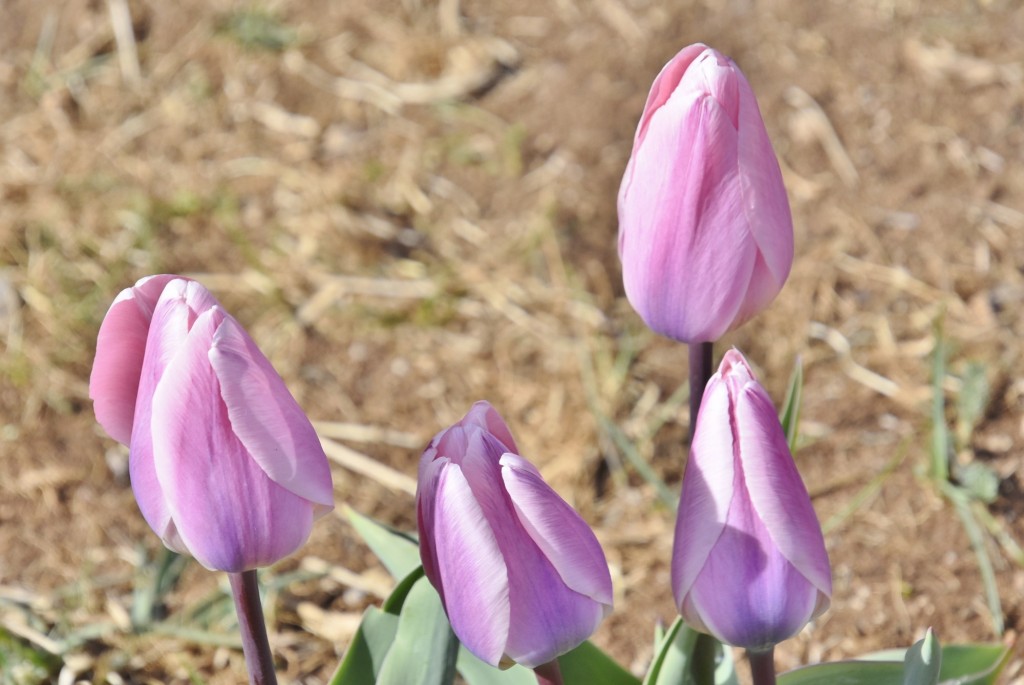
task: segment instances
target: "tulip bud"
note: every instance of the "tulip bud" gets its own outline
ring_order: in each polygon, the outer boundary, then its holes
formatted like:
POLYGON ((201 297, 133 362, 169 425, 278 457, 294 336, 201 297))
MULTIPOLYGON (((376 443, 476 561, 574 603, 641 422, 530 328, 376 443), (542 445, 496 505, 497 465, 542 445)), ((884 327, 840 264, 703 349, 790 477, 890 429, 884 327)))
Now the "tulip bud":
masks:
POLYGON ((113 438, 130 446, 130 474, 133 490, 146 521, 171 550, 189 554, 208 569, 238 572, 268 565, 296 551, 307 540, 314 519, 333 509, 332 479, 327 461, 314 429, 264 355, 234 318, 226 314, 214 297, 197 282, 170 275, 146 277, 118 295, 101 325, 89 387, 97 420, 113 438))
POLYGON ((533 669, 578 646, 593 632, 612 606, 612 587, 606 559, 593 533, 580 516, 545 483, 536 469, 520 456, 507 426, 488 402, 478 402, 461 421, 436 435, 420 460, 417 502, 421 557, 426 576, 438 591, 456 636, 474 655, 494 666, 509 666, 513 661, 533 669))
POLYGON ((750 85, 731 59, 700 43, 683 49, 664 67, 653 84, 635 136, 633 150, 618 194, 619 250, 627 298, 651 330, 686 343, 712 342, 763 310, 780 291, 790 271, 793 257, 793 232, 790 211, 781 173, 750 85))
POLYGON ((831 573, 822 533, 807 492, 798 473, 771 400, 738 350, 729 350, 705 389, 683 482, 676 529, 672 565, 672 585, 678 609, 688 624, 729 644, 759 652, 798 633, 805 624, 828 609, 831 592, 831 573))

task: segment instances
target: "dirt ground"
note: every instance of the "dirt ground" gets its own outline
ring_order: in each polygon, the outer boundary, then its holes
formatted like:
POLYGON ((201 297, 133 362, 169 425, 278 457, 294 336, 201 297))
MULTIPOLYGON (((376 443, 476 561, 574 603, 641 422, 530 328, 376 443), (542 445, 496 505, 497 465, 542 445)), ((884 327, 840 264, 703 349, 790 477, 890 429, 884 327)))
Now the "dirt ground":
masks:
MULTIPOLYGON (((1024 291, 1024 5, 1014 0, 719 0, 301 1, 7 0, 0 2, 0 660, 0 672, 24 682, 235 683, 245 678, 222 578, 190 563, 161 569, 161 545, 141 519, 126 478, 126 454, 94 422, 86 385, 99 322, 116 293, 147 273, 176 272, 199 277, 251 332, 330 443, 338 503, 402 527, 414 526, 412 484, 419 453, 431 436, 485 397, 503 413, 525 454, 596 529, 612 566, 617 605, 594 639, 638 674, 649 663, 654 622, 675 616, 668 581, 673 515, 627 457, 621 436, 674 492, 685 458, 686 348, 648 333, 623 297, 616 247, 615 197, 648 87, 663 63, 688 43, 703 41, 736 59, 754 87, 783 168, 795 219, 796 261, 788 284, 769 310, 721 342, 744 350, 779 403, 798 354, 805 368, 803 447, 795 454, 825 529, 836 584, 831 611, 777 653, 779 668, 909 644, 931 625, 944 643, 1000 640, 1016 646, 1004 682, 1024 684, 1024 560, 1013 544, 1024 542, 1024 379, 1021 362, 1024 291), (1006 633, 997 636, 976 554, 954 507, 924 475, 931 447, 933 352, 940 336, 950 349, 943 390, 959 465, 981 465, 999 478, 994 500, 972 506, 993 571, 1006 633), (976 417, 966 408, 981 380, 990 390, 976 417)), ((390 582, 342 516, 323 519, 302 552, 263 573, 283 682, 325 683, 367 603, 377 602, 390 582)))

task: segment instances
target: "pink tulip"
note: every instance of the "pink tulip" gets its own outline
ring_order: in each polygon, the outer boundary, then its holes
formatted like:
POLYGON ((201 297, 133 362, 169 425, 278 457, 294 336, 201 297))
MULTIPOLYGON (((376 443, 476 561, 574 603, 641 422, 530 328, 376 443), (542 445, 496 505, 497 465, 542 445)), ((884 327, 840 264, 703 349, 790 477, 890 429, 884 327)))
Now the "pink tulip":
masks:
POLYGON ((246 332, 200 283, 172 275, 146 277, 118 295, 102 323, 89 387, 97 420, 113 438, 130 446, 130 476, 136 499, 147 522, 171 550, 192 555, 206 568, 234 573, 269 565, 296 551, 307 540, 314 519, 333 509, 332 479, 325 455, 309 421, 270 364, 246 332))
POLYGON ((806 490, 797 471, 772 402, 739 352, 730 350, 705 390, 682 486, 672 562, 672 584, 677 605, 686 623, 729 644, 757 651, 766 649, 795 634, 808 622, 828 609, 831 592, 831 573, 822 533, 806 490))
POLYGON ((698 43, 683 49, 665 66, 653 84, 636 133, 633 150, 618 195, 619 245, 626 295, 634 308, 652 330, 685 343, 712 342, 763 310, 780 291, 790 271, 793 257, 793 232, 790 211, 781 173, 750 85, 731 59, 698 43))
POLYGON ((543 480, 537 470, 520 456, 507 426, 489 403, 479 401, 461 421, 438 434, 421 457, 417 501, 421 556, 426 575, 441 596, 453 630, 462 643, 481 660, 495 666, 516 662, 533 669, 572 649, 589 637, 612 606, 612 587, 605 556, 590 527, 543 480))

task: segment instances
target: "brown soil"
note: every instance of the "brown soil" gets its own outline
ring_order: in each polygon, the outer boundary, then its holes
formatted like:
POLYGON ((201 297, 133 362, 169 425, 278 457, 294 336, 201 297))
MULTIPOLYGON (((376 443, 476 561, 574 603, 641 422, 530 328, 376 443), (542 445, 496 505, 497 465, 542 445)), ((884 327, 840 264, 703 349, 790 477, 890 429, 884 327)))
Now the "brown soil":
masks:
MULTIPOLYGON (((975 556, 956 512, 921 474, 928 458, 931 360, 938 329, 951 345, 945 396, 955 408, 970 362, 983 363, 992 399, 957 451, 960 463, 983 463, 1002 479, 990 511, 996 531, 1024 542, 1024 384, 1020 360, 1024 274, 1024 7, 1013 0, 766 0, 598 0, 266 2, 110 0, 51 3, 7 0, 0 35, 0 651, 57 651, 68 675, 88 682, 234 683, 245 677, 218 578, 192 564, 165 597, 160 629, 132 630, 133 588, 146 587, 161 547, 138 513, 125 473, 126 454, 95 425, 86 387, 99 322, 115 293, 149 272, 184 272, 201 279, 249 329, 314 420, 355 424, 323 430, 406 477, 334 467, 338 502, 403 527, 414 525, 408 485, 424 443, 481 397, 500 409, 527 455, 596 528, 612 563, 618 606, 594 639, 639 674, 651 658, 652 623, 675 615, 667 580, 673 519, 652 488, 622 461, 599 417, 615 421, 673 490, 681 477, 688 418, 675 392, 686 377, 686 350, 647 332, 623 298, 615 242, 615 196, 648 86, 662 64, 684 45, 701 40, 734 57, 754 86, 782 164, 795 218, 797 258, 790 281, 770 310, 721 342, 743 349, 779 402, 797 354, 805 364, 804 447, 795 455, 826 531, 836 581, 832 608, 816 625, 779 649, 780 668, 908 644, 932 625, 944 643, 1000 639, 1017 647, 1004 681, 1024 683, 1024 569, 991 534, 988 538, 1007 632, 995 636, 975 556)), ((331 673, 361 613, 387 579, 342 517, 329 517, 299 554, 266 572, 273 639, 284 682, 323 683, 331 673)))

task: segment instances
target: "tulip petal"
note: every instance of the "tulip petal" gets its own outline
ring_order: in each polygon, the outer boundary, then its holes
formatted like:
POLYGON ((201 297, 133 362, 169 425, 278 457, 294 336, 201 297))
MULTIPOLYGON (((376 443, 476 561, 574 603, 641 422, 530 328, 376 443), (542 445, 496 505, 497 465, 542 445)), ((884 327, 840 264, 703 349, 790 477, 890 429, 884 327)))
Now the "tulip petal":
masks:
POLYGON ((131 432, 129 471, 132 488, 141 511, 148 524, 169 547, 181 553, 185 553, 175 532, 163 489, 156 474, 153 455, 152 412, 153 394, 170 361, 180 349, 192 322, 192 312, 178 296, 161 297, 149 314, 151 321, 147 323, 148 336, 145 345, 145 356, 139 376, 137 405, 134 411, 134 426, 131 432))
MULTIPOLYGON (((754 509, 780 553, 825 596, 831 596, 831 571, 821 529, 806 489, 797 470, 770 398, 755 381, 744 386, 738 397, 736 408, 737 437, 748 491, 754 509)), ((827 608, 827 602, 819 610, 827 608)))
POLYGON ((629 191, 620 196, 619 216, 624 282, 628 299, 649 326, 658 333, 691 342, 715 340, 727 331, 743 302, 756 256, 756 247, 749 232, 736 179, 737 135, 729 116, 713 98, 679 89, 651 118, 644 145, 634 150, 635 168, 629 191))
POLYGON ((685 470, 676 524, 671 572, 673 589, 677 607, 681 607, 685 598, 704 566, 709 555, 723 533, 727 516, 734 496, 735 462, 734 451, 735 447, 730 422, 730 400, 727 388, 717 373, 709 382, 704 393, 687 464, 685 470))
POLYGON ((542 478, 534 466, 517 455, 509 453, 501 457, 502 473, 505 486, 515 508, 519 521, 553 567, 567 587, 607 606, 609 612, 613 601, 612 584, 605 556, 592 530, 572 507, 567 504, 542 478))
POLYGON ((458 424, 467 428, 473 426, 478 427, 491 435, 502 443, 506 451, 514 453, 518 452, 516 444, 507 425, 491 404, 485 401, 477 401, 463 419, 458 424))
POLYGON ((152 413, 153 460, 157 476, 179 536, 193 556, 208 569, 238 572, 275 562, 299 548, 308 537, 312 524, 312 508, 306 500, 273 482, 236 437, 208 354, 218 328, 228 317, 216 307, 199 315, 178 353, 167 366, 153 394, 152 413))
POLYGON ((442 469, 438 480, 433 533, 439 576, 443 581, 443 595, 446 611, 453 629, 460 640, 474 655, 493 666, 498 666, 504 652, 511 619, 508 571, 496 539, 460 467, 452 462, 442 469))
POLYGON ((692 62, 708 49, 706 45, 698 43, 684 48, 666 64, 656 78, 649 93, 634 139, 634 146, 638 146, 643 140, 646 133, 646 129, 652 115, 670 98, 692 62))
POLYGON ((94 410, 97 420, 110 436, 123 444, 130 444, 135 408, 150 322, 158 299, 165 285, 176 277, 172 275, 157 275, 142 279, 133 286, 122 291, 115 299, 102 322, 97 339, 96 354, 90 378, 89 395, 94 403, 94 410))
MULTIPOLYGON (((747 497, 738 494, 733 500, 725 528, 692 588, 689 595, 706 628, 718 638, 730 644, 750 649, 762 649, 793 636, 805 625, 814 609, 817 591, 798 570, 781 555, 747 497)), ((742 474, 737 473, 737 490, 743 492, 742 474)))
MULTIPOLYGON (((786 281, 792 265, 794 250, 791 212, 779 164, 759 110, 755 95, 748 81, 740 74, 738 79, 739 97, 738 155, 742 203, 752 235, 764 260, 764 267, 771 277, 772 295, 766 301, 770 301, 786 281)), ((752 289, 751 296, 758 295, 752 289)))
POLYGON ((315 516, 319 517, 333 509, 333 489, 330 469, 317 435, 310 422, 270 363, 242 327, 232 317, 226 317, 214 336, 208 357, 220 386, 220 391, 235 434, 255 461, 276 484, 316 504, 315 516))
POLYGON ((438 589, 443 603, 444 599, 443 588, 434 540, 431 532, 435 530, 436 506, 441 473, 450 462, 448 458, 442 457, 434 459, 432 455, 429 461, 421 460, 418 477, 416 498, 417 506, 417 521, 420 538, 419 544, 421 559, 425 574, 434 587, 438 589))
POLYGON ((554 567, 526 532, 520 528, 517 535, 498 539, 506 559, 514 560, 509 566, 509 600, 511 608, 510 630, 505 652, 509 658, 528 668, 533 668, 547 662, 577 646, 591 635, 605 616, 607 605, 594 600, 567 587, 554 567))

